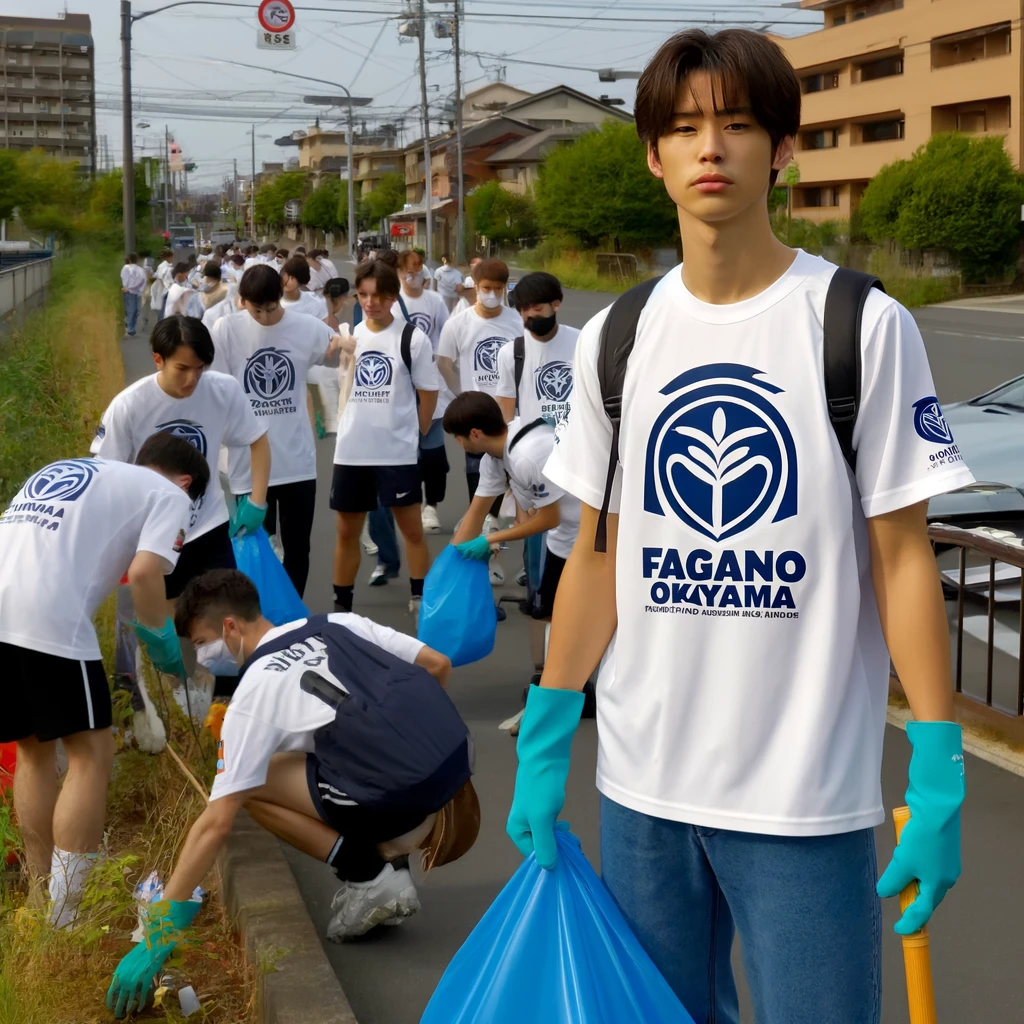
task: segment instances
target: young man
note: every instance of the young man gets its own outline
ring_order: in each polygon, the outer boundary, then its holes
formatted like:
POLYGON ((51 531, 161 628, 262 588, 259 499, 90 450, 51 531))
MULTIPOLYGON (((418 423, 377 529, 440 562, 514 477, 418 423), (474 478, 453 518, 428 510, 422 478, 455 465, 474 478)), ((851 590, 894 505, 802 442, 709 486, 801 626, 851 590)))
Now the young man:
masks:
MULTIPOLYGON (((420 464, 424 490, 422 517, 424 532, 439 533, 441 529, 436 507, 445 499, 446 479, 449 467, 444 447, 443 414, 453 396, 442 381, 430 431, 420 439, 420 464)), ((399 257, 399 273, 405 313, 410 321, 427 335, 436 354, 442 330, 448 319, 448 309, 442 297, 436 292, 424 290, 423 258, 414 250, 404 250, 399 257)), ((393 313, 398 313, 397 303, 393 313)))
POLYGON ((228 283, 224 273, 224 265, 218 264, 216 260, 207 261, 204 271, 202 291, 199 299, 204 310, 201 319, 209 331, 219 319, 236 311, 236 298, 235 291, 228 283))
POLYGON ((329 257, 329 250, 322 249, 316 250, 318 262, 322 268, 326 269, 329 275, 328 280, 335 279, 338 277, 337 267, 329 257))
POLYGON ((468 730, 443 688, 451 668, 447 658, 410 637, 352 614, 331 614, 274 627, 261 614, 258 593, 249 579, 238 571, 216 571, 193 581, 179 603, 175 624, 195 644, 199 661, 213 667, 225 657, 241 667, 241 682, 222 723, 216 774, 208 805, 190 829, 161 901, 150 914, 147 938, 120 960, 106 1002, 119 1017, 144 1007, 156 976, 202 905, 189 898, 216 860, 242 807, 263 827, 298 849, 332 866, 340 880, 326 937, 335 941, 361 935, 381 924, 398 924, 421 908, 408 866, 408 854, 421 847, 436 864, 451 862, 472 845, 474 817, 460 814, 473 806, 468 730), (461 832, 457 845, 438 834, 453 827, 461 832), (366 694, 372 697, 373 714, 366 713, 366 694), (352 670, 373 665, 372 675, 352 670))
MULTIPOLYGON (((277 532, 284 550, 284 566, 301 597, 308 577, 310 540, 315 510, 316 478, 315 441, 306 407, 307 375, 311 367, 336 358, 343 339, 319 319, 282 306, 282 276, 271 264, 252 267, 243 277, 238 294, 246 312, 223 317, 211 332, 216 353, 214 368, 230 375, 241 384, 257 418, 266 428, 271 450, 271 472, 267 494, 268 508, 265 525, 269 534, 277 532)), ((246 450, 230 447, 228 475, 232 493, 241 496, 250 493, 253 484, 246 450)))
POLYGON ((320 261, 322 250, 312 249, 305 257, 310 274, 309 288, 311 292, 321 293, 327 281, 337 275, 320 261))
POLYGON ((188 278, 191 271, 190 264, 182 261, 175 264, 173 268, 173 281, 168 290, 164 308, 164 316, 169 317, 175 315, 186 315, 189 301, 193 293, 192 289, 188 283, 188 278))
MULTIPOLYGON (((469 507, 452 541, 465 556, 487 561, 502 543, 522 539, 524 543, 539 540, 542 548, 537 561, 537 578, 530 595, 532 683, 538 683, 544 662, 544 624, 550 621, 555 595, 563 568, 575 542, 580 520, 580 501, 552 484, 542 471, 555 445, 555 429, 543 419, 514 419, 507 425, 495 399, 480 392, 466 391, 453 400, 444 416, 444 431, 454 436, 463 449, 481 458, 479 482, 469 507), (495 498, 501 498, 510 486, 517 505, 514 526, 480 535, 495 498)), ((514 732, 518 724, 518 715, 506 724, 514 732)))
POLYGON ((101 458, 133 462, 147 440, 154 434, 164 430, 193 444, 207 460, 214 461, 221 445, 246 446, 253 479, 250 499, 243 499, 230 517, 218 474, 214 472, 203 492, 192 502, 184 547, 174 572, 166 578, 166 598, 172 605, 189 579, 211 568, 235 568, 231 536, 243 529, 254 530, 263 523, 271 461, 266 423, 256 418, 238 381, 226 374, 209 370, 215 355, 210 333, 199 320, 173 314, 158 322, 150 337, 157 373, 140 379, 116 396, 105 412, 90 451, 101 458))
POLYGON ((469 266, 469 273, 457 287, 459 299, 452 311, 453 315, 472 307, 476 301, 476 294, 475 283, 472 275, 476 267, 483 259, 479 256, 475 256, 470 259, 469 266))
POLYGON ((448 253, 443 253, 440 258, 442 264, 434 273, 438 293, 445 303, 447 310, 451 312, 458 301, 460 287, 463 283, 463 275, 458 268, 450 263, 448 253))
MULTIPOLYGON (((522 333, 522 319, 518 313, 503 304, 509 274, 507 265, 502 260, 481 260, 473 269, 473 278, 476 288, 476 305, 450 317, 442 330, 437 356, 439 373, 454 395, 464 391, 478 391, 495 396, 499 380, 499 351, 511 340, 522 333)), ((474 495, 479 476, 480 457, 466 452, 466 473, 470 499, 474 495)))
POLYGON ((164 314, 164 305, 170 287, 173 282, 173 253, 166 249, 160 252, 160 262, 156 267, 153 274, 153 281, 150 292, 150 305, 155 315, 154 320, 160 320, 164 314))
POLYGON ((400 291, 397 273, 381 261, 359 265, 356 274, 356 290, 365 318, 355 329, 356 346, 353 385, 339 425, 330 506, 339 516, 334 568, 335 602, 338 611, 351 611, 353 587, 360 560, 359 539, 365 515, 381 505, 390 509, 406 543, 411 589, 410 612, 416 620, 430 558, 423 531, 420 509, 421 480, 418 457, 420 435, 429 432, 440 386, 429 339, 421 330, 396 319, 391 311, 400 291))
POLYGON ((960 873, 959 810, 964 790, 960 729, 953 721, 947 620, 925 517, 927 498, 972 481, 944 427, 919 330, 905 309, 876 289, 865 298, 860 339, 863 380, 849 469, 824 400, 822 318, 835 266, 784 246, 772 235, 766 196, 790 158, 800 124, 800 84, 784 53, 766 36, 735 29, 712 35, 688 30, 667 41, 651 61, 637 87, 636 127, 677 208, 686 263, 669 273, 647 299, 625 373, 619 433, 604 412, 598 366, 604 313, 584 327, 577 350, 574 401, 563 438, 544 471, 557 484, 584 501, 579 535, 559 587, 541 687, 531 687, 518 747, 520 763, 507 831, 547 868, 556 862, 553 827, 563 801, 572 735, 583 703, 577 691, 604 654, 597 688, 603 878, 636 935, 696 1021, 738 1021, 737 998, 728 955, 739 928, 756 1017, 762 1024, 878 1024, 880 1003, 880 907, 876 897, 873 828, 885 819, 879 778, 891 656, 916 720, 906 730, 912 749, 907 800, 913 815, 877 893, 893 897, 914 878, 922 892, 896 925, 906 935, 922 926, 960 873), (597 536, 609 473, 614 472, 605 546, 597 536))
POLYGON ((327 317, 326 302, 321 294, 317 294, 309 289, 311 278, 310 266, 305 258, 297 255, 289 258, 280 269, 280 277, 283 293, 280 301, 282 307, 323 320, 327 317))
POLYGON ((138 264, 138 255, 133 252, 126 255, 125 264, 121 270, 122 291, 125 313, 126 335, 135 336, 141 306, 142 294, 147 282, 146 272, 138 264))
POLYGON ((0 649, 5 675, 4 711, 0 719, 0 742, 18 741, 14 797, 32 885, 41 887, 50 874, 51 921, 61 928, 74 920, 88 873, 96 861, 103 834, 107 787, 114 759, 111 698, 92 617, 126 572, 139 625, 149 630, 149 653, 155 665, 166 669, 180 662, 180 649, 165 603, 164 577, 177 563, 189 518, 189 501, 202 495, 210 476, 206 461, 194 447, 167 433, 158 433, 141 446, 136 466, 98 459, 67 459, 42 468, 25 483, 0 518, 0 649), (56 742, 62 739, 70 766, 58 796, 56 742))

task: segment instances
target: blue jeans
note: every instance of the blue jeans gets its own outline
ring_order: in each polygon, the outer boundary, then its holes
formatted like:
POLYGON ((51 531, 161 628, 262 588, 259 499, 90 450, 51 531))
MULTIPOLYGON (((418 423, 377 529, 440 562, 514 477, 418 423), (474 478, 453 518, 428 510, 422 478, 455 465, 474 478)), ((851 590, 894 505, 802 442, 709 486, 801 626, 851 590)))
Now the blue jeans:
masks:
POLYGON ((758 1024, 879 1024, 881 989, 881 908, 875 890, 877 868, 873 833, 870 829, 822 837, 780 837, 697 827, 636 812, 601 797, 601 847, 603 879, 632 930, 697 1024, 739 1024, 738 999, 729 957, 737 929, 742 942, 744 966, 758 1024))
POLYGON ((130 292, 124 292, 123 296, 125 312, 126 332, 133 335, 136 332, 141 303, 141 295, 130 292))

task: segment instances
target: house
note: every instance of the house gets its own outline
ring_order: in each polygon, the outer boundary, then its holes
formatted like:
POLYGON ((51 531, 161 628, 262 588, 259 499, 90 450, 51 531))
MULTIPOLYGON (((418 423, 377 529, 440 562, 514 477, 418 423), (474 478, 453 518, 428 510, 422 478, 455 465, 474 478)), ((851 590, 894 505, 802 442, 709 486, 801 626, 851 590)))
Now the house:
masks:
POLYGON ((518 194, 525 194, 531 191, 537 183, 539 165, 548 154, 560 144, 570 143, 584 133, 595 129, 593 125, 583 124, 546 128, 526 137, 510 143, 488 156, 485 161, 492 170, 493 174, 505 189, 518 194))
POLYGON ((531 97, 530 93, 502 82, 491 82, 466 94, 463 98, 463 124, 465 125, 488 119, 502 112, 510 104, 531 97))

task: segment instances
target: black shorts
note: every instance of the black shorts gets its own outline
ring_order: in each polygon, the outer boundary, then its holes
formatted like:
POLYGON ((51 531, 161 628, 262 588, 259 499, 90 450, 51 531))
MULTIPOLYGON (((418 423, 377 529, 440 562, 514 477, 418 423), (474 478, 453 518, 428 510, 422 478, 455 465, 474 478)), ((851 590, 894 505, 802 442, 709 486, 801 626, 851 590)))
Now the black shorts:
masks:
POLYGON ((230 536, 229 523, 224 523, 183 546, 176 566, 173 572, 165 577, 165 593, 168 600, 178 598, 190 580, 212 569, 232 569, 237 568, 230 536))
POLYGON ((332 510, 342 513, 367 513, 375 510, 379 505, 386 507, 399 507, 417 505, 421 502, 421 472, 418 464, 395 466, 359 466, 334 464, 329 506, 332 510))
POLYGON ((0 716, 0 742, 10 742, 31 737, 46 742, 90 730, 102 730, 112 726, 112 706, 106 674, 102 662, 68 659, 0 642, 0 659, 4 672, 3 712, 0 716))
POLYGON ((558 585, 567 560, 553 554, 548 548, 544 555, 544 564, 540 586, 534 594, 530 613, 532 618, 540 620, 547 620, 551 618, 558 585))

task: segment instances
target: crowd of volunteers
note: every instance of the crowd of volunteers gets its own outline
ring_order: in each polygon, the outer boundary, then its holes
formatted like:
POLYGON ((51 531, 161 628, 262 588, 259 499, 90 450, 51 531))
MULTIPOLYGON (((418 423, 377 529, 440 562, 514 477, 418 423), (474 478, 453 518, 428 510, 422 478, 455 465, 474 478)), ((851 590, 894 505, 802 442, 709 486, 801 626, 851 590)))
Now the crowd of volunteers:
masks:
POLYGON ((848 444, 823 383, 823 321, 836 267, 774 238, 765 197, 791 158, 800 121, 800 85, 782 51, 766 36, 738 30, 679 33, 662 46, 637 86, 636 122, 651 168, 677 206, 686 263, 593 317, 581 332, 560 322, 563 289, 551 273, 525 273, 514 285, 501 259, 474 257, 467 276, 446 254, 433 272, 418 250, 373 250, 343 279, 324 249, 222 246, 177 264, 167 251, 149 276, 129 253, 122 274, 127 335, 134 335, 147 285, 154 372, 125 388, 105 410, 90 451, 38 469, 0 517, 0 650, 7 661, 8 693, 0 740, 19 744, 15 799, 32 886, 49 895, 53 925, 71 925, 102 842, 106 791, 112 765, 111 703, 92 615, 125 575, 135 611, 132 626, 157 670, 179 679, 205 671, 227 705, 210 802, 191 829, 140 941, 119 964, 107 999, 119 1016, 144 1004, 153 979, 202 905, 194 897, 243 806, 266 829, 333 868, 340 880, 327 937, 340 940, 401 922, 420 908, 408 856, 443 865, 466 852, 478 827, 471 736, 446 692, 450 660, 414 638, 454 449, 465 452, 466 501, 450 541, 466 559, 484 561, 495 586, 516 572, 531 625, 523 709, 502 725, 518 737, 519 766, 507 831, 520 850, 552 869, 574 732, 596 701, 603 879, 632 930, 695 1021, 739 1021, 730 954, 738 931, 758 1021, 768 1024, 871 1024, 880 1018, 880 901, 917 879, 921 892, 896 925, 906 935, 922 926, 959 875, 963 758, 952 706, 945 608, 924 518, 927 499, 973 480, 947 435, 918 328, 906 310, 876 287, 865 290, 849 329, 860 354, 848 444), (880 881, 872 831, 884 818, 879 775, 891 657, 910 704, 909 825, 880 881), (276 625, 266 619, 255 585, 236 568, 233 540, 265 528, 298 595, 333 612, 276 625), (375 555, 368 583, 397 586, 401 536, 408 578, 409 634, 354 614, 362 553, 375 555), (314 516, 326 504, 336 515, 332 594, 307 592, 314 516), (335 435, 330 494, 317 493, 316 433, 335 435), (62 741, 69 769, 58 787, 56 741, 62 741), (522 539, 522 571, 502 549, 522 539))

